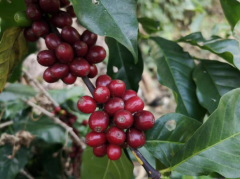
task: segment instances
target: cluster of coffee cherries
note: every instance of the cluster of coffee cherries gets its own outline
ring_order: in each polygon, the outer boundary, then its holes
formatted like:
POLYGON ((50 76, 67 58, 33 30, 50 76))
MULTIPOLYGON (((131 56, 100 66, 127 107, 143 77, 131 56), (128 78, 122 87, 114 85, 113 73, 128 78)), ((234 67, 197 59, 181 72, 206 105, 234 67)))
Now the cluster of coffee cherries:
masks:
POLYGON ((93 98, 89 96, 84 96, 80 98, 77 104, 80 111, 84 113, 91 114, 89 120, 89 126, 92 131, 86 135, 86 144, 93 147, 93 152, 95 156, 100 157, 107 155, 110 160, 117 160, 121 157, 122 148, 129 146, 132 148, 137 148, 142 147, 145 143, 145 136, 144 131, 145 131, 153 127, 155 122, 155 118, 151 112, 143 110, 144 106, 144 102, 138 97, 136 92, 132 90, 126 90, 126 86, 124 82, 117 79, 113 80, 107 75, 102 75, 97 78, 96 83, 96 88, 93 94, 93 98), (103 110, 95 111, 98 106, 102 106, 103 110))
POLYGON ((33 23, 31 27, 25 29, 24 34, 25 37, 28 41, 33 42, 37 41, 40 37, 45 38, 45 43, 48 49, 40 52, 37 57, 38 62, 40 65, 48 67, 43 74, 43 78, 46 82, 53 83, 61 79, 64 83, 69 84, 75 83, 77 77, 86 77, 93 78, 99 73, 95 64, 103 61, 106 56, 106 52, 103 47, 95 45, 97 39, 97 35, 87 30, 86 29, 81 36, 76 29, 72 27, 72 17, 76 17, 72 6, 67 6, 70 4, 69 0, 25 0, 27 7, 26 13, 29 19, 33 20, 33 23), (59 35, 55 33, 50 33, 49 25, 46 20, 48 17, 52 25, 61 29, 61 34, 59 35), (60 7, 67 7, 67 12, 60 10, 60 7))

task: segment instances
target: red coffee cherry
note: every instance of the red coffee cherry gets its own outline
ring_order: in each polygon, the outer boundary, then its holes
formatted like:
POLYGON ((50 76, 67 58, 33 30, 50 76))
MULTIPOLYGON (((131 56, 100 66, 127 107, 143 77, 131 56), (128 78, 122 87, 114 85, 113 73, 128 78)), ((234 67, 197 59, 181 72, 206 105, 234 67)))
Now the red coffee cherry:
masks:
POLYGON ((82 124, 83 126, 87 126, 88 124, 88 120, 84 119, 86 120, 83 120, 82 124))
POLYGON ((36 36, 35 35, 32 30, 32 28, 25 28, 24 31, 24 36, 27 41, 32 42, 36 42, 39 38, 36 36))
POLYGON ((95 64, 90 64, 90 71, 88 75, 89 78, 93 78, 98 74, 98 70, 95 64))
POLYGON ((114 116, 115 113, 120 110, 124 109, 124 103, 122 99, 120 98, 114 97, 114 98, 107 100, 109 101, 105 104, 104 108, 104 112, 105 110, 109 115, 110 116, 114 116))
POLYGON ((36 4, 30 4, 27 8, 26 13, 29 19, 34 20, 34 21, 41 20, 42 16, 42 13, 40 7, 36 4))
POLYGON ((70 69, 72 73, 79 77, 83 77, 88 75, 90 71, 90 66, 89 64, 85 59, 81 58, 75 58, 71 63, 70 65, 70 69))
POLYGON ((57 35, 53 33, 50 33, 50 34, 46 36, 45 41, 45 43, 48 49, 51 50, 55 50, 60 43, 62 42, 61 38, 57 35))
POLYGON ((106 137, 105 133, 97 133, 92 131, 90 132, 86 135, 86 136, 85 140, 87 145, 91 146, 92 147, 97 147, 102 145, 106 143, 106 137))
POLYGON ((131 113, 129 111, 125 110, 119 110, 121 111, 117 111, 114 116, 114 122, 117 127, 122 129, 126 129, 130 128, 133 124, 134 120, 133 122, 133 117, 131 113))
POLYGON ((58 59, 61 63, 68 63, 72 62, 72 61, 74 57, 74 53, 72 48, 69 44, 65 43, 61 43, 57 46, 56 51, 56 55, 58 59))
POLYGON ((42 21, 37 21, 33 22, 32 26, 32 30, 35 36, 39 37, 43 37, 47 35, 49 32, 49 28, 46 22, 42 21))
POLYGON ((135 128, 131 128, 127 130, 126 137, 127 142, 130 147, 135 148, 139 148, 143 146, 144 146, 146 140, 144 132, 139 130, 135 128))
POLYGON ((98 77, 96 81, 96 87, 102 86, 106 86, 106 87, 110 84, 112 80, 110 76, 106 75, 102 75, 98 77))
POLYGON ((89 46, 91 46, 95 44, 97 40, 97 37, 99 37, 95 34, 87 30, 85 30, 82 35, 81 38, 81 40, 87 44, 89 46))
POLYGON ((134 127, 138 128, 137 129, 145 131, 146 130, 150 129, 154 126, 155 120, 155 118, 151 112, 143 110, 144 111, 140 111, 134 114, 134 127))
POLYGON ((92 113, 89 119, 89 127, 95 132, 99 133, 103 132, 108 128, 109 122, 109 117, 107 113, 103 111, 96 111, 92 113))
POLYGON ((54 13, 58 12, 58 11, 60 7, 60 1, 58 0, 39 0, 39 2, 41 9, 47 12, 48 13, 54 13))
POLYGON ((72 45, 78 41, 80 41, 80 35, 76 29, 70 26, 67 26, 63 28, 61 34, 61 35, 65 42, 66 42, 72 45))
POLYGON ((44 50, 40 52, 39 51, 37 58, 38 63, 43 66, 52 66, 56 61, 57 60, 55 55, 54 51, 48 50, 44 50))
POLYGON ((98 63, 102 62, 105 58, 106 56, 106 52, 104 48, 100 46, 91 46, 93 47, 89 48, 89 50, 87 54, 86 59, 91 63, 98 63))
POLYGON ((48 68, 44 71, 43 76, 43 78, 46 82, 50 83, 54 83, 54 82, 58 81, 58 79, 52 76, 50 72, 50 68, 48 68))
POLYGON ((58 113, 61 111, 61 107, 59 106, 57 107, 55 107, 54 110, 57 114, 58 113))
POLYGON ((122 97, 123 101, 125 102, 132 97, 137 96, 137 93, 135 91, 131 90, 126 90, 123 96, 122 97))
POLYGON ((68 75, 66 77, 62 78, 62 81, 66 84, 70 84, 68 85, 74 84, 77 78, 78 77, 72 74, 73 73, 68 73, 68 75))
POLYGON ((106 137, 108 141, 110 144, 121 145, 125 142, 126 136, 123 130, 116 127, 111 127, 107 130, 106 135, 106 137))
POLYGON ((95 100, 99 103, 105 103, 109 100, 110 96, 110 92, 108 88, 104 86, 99 86, 101 87, 97 87, 94 91, 93 96, 95 100))
POLYGON ((68 6, 67 8, 67 12, 72 16, 70 17, 74 17, 72 18, 76 17, 76 14, 75 14, 73 6, 68 6))
POLYGON ((108 145, 107 144, 103 144, 103 145, 96 147, 93 148, 93 154, 97 157, 102 157, 106 155, 107 153, 107 147, 108 145))
POLYGON ((66 12, 62 11, 60 11, 56 13, 51 17, 51 22, 52 22, 54 26, 61 28, 64 28, 66 26, 71 26, 72 24, 72 18, 70 14, 66 12))
POLYGON ((118 160, 121 156, 122 150, 120 146, 112 144, 109 144, 107 148, 107 155, 110 160, 118 160))
POLYGON ((53 77, 58 78, 58 79, 63 78, 67 76, 69 72, 69 66, 67 64, 55 63, 54 65, 50 67, 50 72, 53 77))
POLYGON ((76 56, 79 57, 83 57, 87 54, 88 50, 88 47, 86 43, 82 41, 78 41, 74 43, 73 48, 74 51, 76 56))
POLYGON ((129 112, 133 113, 143 110, 144 106, 144 102, 137 96, 133 96, 135 97, 132 97, 125 102, 125 110, 128 110, 129 112))
POLYGON ((77 106, 79 110, 83 113, 89 114, 94 112, 97 106, 97 103, 96 102, 92 97, 88 96, 85 96, 81 97, 78 101, 77 106))
POLYGON ((126 89, 126 87, 125 83, 121 80, 113 80, 109 85, 108 87, 110 91, 111 95, 111 97, 122 97, 126 89))
POLYGON ((25 0, 26 7, 27 6, 28 6, 32 4, 38 4, 38 0, 25 0))
POLYGON ((69 5, 70 5, 70 1, 68 0, 60 0, 60 7, 65 7, 69 5))

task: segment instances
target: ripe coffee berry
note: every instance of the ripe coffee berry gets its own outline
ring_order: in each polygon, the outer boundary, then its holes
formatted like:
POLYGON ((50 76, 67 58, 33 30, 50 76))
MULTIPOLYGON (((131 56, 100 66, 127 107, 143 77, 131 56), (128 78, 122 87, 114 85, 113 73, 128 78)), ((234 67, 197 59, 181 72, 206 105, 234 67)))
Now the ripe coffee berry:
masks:
POLYGON ((83 126, 87 126, 88 124, 88 120, 84 119, 86 120, 83 120, 82 124, 83 126))
POLYGON ((70 26, 67 26, 63 28, 61 34, 61 35, 65 42, 66 42, 72 45, 78 41, 80 41, 80 35, 76 29, 70 26))
POLYGON ((26 12, 27 15, 29 19, 34 20, 34 21, 41 20, 42 16, 42 14, 41 10, 39 6, 35 4, 32 4, 28 6, 26 12))
POLYGON ((55 107, 54 110, 57 114, 58 113, 61 111, 61 107, 59 106, 57 107, 55 107))
POLYGON ((92 46, 89 50, 87 54, 86 59, 91 63, 99 63, 103 61, 104 60, 106 56, 106 52, 104 48, 100 46, 92 46))
POLYGON ((88 50, 88 47, 86 43, 82 41, 78 41, 74 43, 73 48, 74 52, 77 57, 83 57, 87 54, 88 50))
POLYGON ((69 5, 70 5, 70 1, 68 0, 60 0, 60 7, 65 7, 69 5))
POLYGON ((129 111, 125 110, 119 110, 121 111, 117 111, 114 116, 114 122, 117 127, 122 129, 126 129, 130 128, 133 124, 133 117, 131 113, 129 111))
POLYGON ((102 145, 106 143, 106 137, 105 133, 97 133, 92 131, 90 132, 86 135, 85 141, 86 139, 86 144, 92 147, 97 147, 102 145))
POLYGON ((58 78, 58 79, 63 78, 67 76, 69 72, 69 66, 67 64, 55 63, 54 65, 50 67, 50 72, 53 77, 58 78))
POLYGON ((57 46, 56 51, 56 55, 58 59, 61 63, 69 63, 73 60, 74 56, 74 53, 72 48, 69 44, 65 43, 61 43, 57 46))
POLYGON ((106 155, 107 153, 107 147, 108 145, 107 144, 103 144, 103 145, 96 147, 93 148, 93 154, 97 157, 102 157, 106 155))
POLYGON ((110 117, 111 116, 114 116, 115 113, 120 110, 124 109, 124 103, 122 99, 120 98, 114 97, 116 98, 109 99, 107 103, 106 103, 104 107, 104 111, 108 113, 110 117))
POLYGON ((127 110, 132 113, 133 113, 143 110, 144 106, 144 102, 137 96, 133 97, 132 97, 125 102, 125 110, 127 110))
POLYGON ((104 86, 99 86, 101 87, 97 87, 94 91, 93 96, 95 100, 99 103, 105 103, 109 100, 110 96, 110 92, 108 88, 104 86))
POLYGON ((126 89, 126 86, 124 82, 120 80, 113 80, 109 85, 108 87, 110 91, 111 95, 111 97, 122 97, 126 89))
POLYGON ((72 74, 73 73, 68 73, 68 75, 66 77, 62 78, 62 81, 66 84, 70 84, 68 85, 74 84, 77 78, 78 77, 72 74))
POLYGON ((102 86, 106 86, 106 87, 110 84, 112 80, 110 76, 106 75, 102 75, 98 77, 96 81, 96 87, 102 86))
POLYGON ((140 111, 134 114, 134 127, 138 128, 137 129, 145 131, 146 130, 150 129, 154 126, 155 120, 155 118, 151 112, 147 111, 143 111, 145 110, 141 111, 140 111))
POLYGON ((56 27, 63 28, 66 26, 71 26, 72 24, 72 18, 70 14, 66 12, 62 11, 60 11, 56 13, 51 17, 51 21, 56 27))
POLYGON ((89 46, 91 46, 95 44, 97 40, 97 37, 99 37, 95 34, 87 30, 85 30, 82 35, 81 38, 81 40, 87 44, 89 46))
POLYGON ((54 51, 49 50, 45 50, 40 52, 39 51, 37 58, 38 63, 43 66, 51 66, 55 63, 57 59, 56 58, 54 51))
POLYGON ((76 58, 71 62, 70 67, 71 72, 77 76, 82 77, 87 76, 89 74, 90 70, 90 66, 88 62, 82 58, 76 58))
POLYGON ((99 133, 103 132, 108 128, 109 122, 109 117, 107 113, 103 111, 96 111, 92 113, 89 119, 89 127, 95 132, 99 133))
POLYGON ((126 137, 127 142, 130 147, 134 148, 138 148, 142 147, 145 143, 146 140, 144 132, 139 130, 135 128, 131 128, 127 130, 126 137))
POLYGON ((58 79, 58 78, 53 77, 50 72, 50 68, 48 68, 44 71, 43 75, 43 79, 47 82, 49 83, 53 83, 59 80, 58 79))
POLYGON ((24 31, 24 37, 25 37, 27 41, 32 42, 36 42, 39 38, 36 36, 35 35, 32 30, 32 28, 25 28, 24 31))
POLYGON ((74 17, 72 18, 76 17, 76 15, 74 11, 73 6, 68 6, 67 8, 67 12, 72 16, 70 17, 74 17))
POLYGON ((98 70, 95 64, 90 64, 90 71, 88 75, 89 78, 93 78, 98 74, 98 70))
POLYGON ((32 24, 32 28, 34 35, 35 33, 35 36, 39 37, 43 37, 47 35, 49 32, 49 28, 46 22, 42 21, 36 21, 32 24))
POLYGON ((109 144, 107 148, 107 155, 110 160, 118 160, 121 156, 122 151, 120 146, 112 144, 109 144))
POLYGON ((126 90, 123 96, 122 97, 123 101, 125 102, 132 97, 137 96, 137 93, 135 91, 131 90, 126 90))
POLYGON ((60 7, 60 1, 58 0, 39 0, 39 2, 41 9, 47 12, 48 13, 54 13, 58 12, 58 11, 60 7))
POLYGON ((110 144, 121 145, 125 142, 126 136, 123 130, 116 127, 111 127, 107 130, 106 135, 106 137, 108 141, 110 144))
POLYGON ((51 50, 55 50, 57 47, 61 42, 61 38, 57 35, 53 33, 50 33, 50 34, 46 36, 45 41, 45 43, 48 49, 51 50))
POLYGON ((97 104, 95 100, 92 97, 88 96, 85 96, 81 97, 78 101, 77 106, 79 110, 83 113, 89 114, 94 112, 96 108, 97 104))

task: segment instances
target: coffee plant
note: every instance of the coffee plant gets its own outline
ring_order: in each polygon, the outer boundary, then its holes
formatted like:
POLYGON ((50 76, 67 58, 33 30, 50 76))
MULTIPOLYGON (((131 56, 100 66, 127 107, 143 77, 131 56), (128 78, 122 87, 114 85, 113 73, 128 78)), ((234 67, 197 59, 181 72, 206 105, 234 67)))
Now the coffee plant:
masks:
MULTIPOLYGON (((240 70, 240 2, 236 0, 217 0, 221 5, 221 10, 229 24, 231 30, 225 38, 216 35, 206 38, 198 31, 174 40, 168 40, 162 33, 167 14, 169 19, 176 23, 179 13, 183 18, 184 10, 180 8, 191 1, 174 1, 110 0, 0 0, 0 144, 0 179, 117 179, 150 178, 154 179, 167 178, 197 178, 201 179, 220 178, 240 178, 240 70), (149 60, 154 63, 151 76, 156 76, 160 84, 172 91, 176 104, 175 112, 166 114, 157 119, 147 108, 141 95, 139 84, 143 79, 143 71, 148 65, 149 60), (40 79, 34 77, 24 66, 24 59, 37 52, 35 60, 39 66, 31 65, 34 69, 46 67, 40 79), (64 84, 65 88, 47 90, 45 83, 53 85, 64 84), (213 58, 208 59, 194 52, 195 48, 202 52, 208 52, 213 58), (140 164, 145 170, 145 177, 140 177, 137 168, 140 164), (104 37, 107 46, 100 46, 97 42, 100 36, 104 37), (166 16, 154 18, 163 8, 166 16), (78 77, 82 80, 88 92, 78 83, 78 77), (106 67, 103 74, 99 69, 100 65, 106 67), (174 6, 174 13, 170 10, 174 6), (78 31, 84 28, 83 33, 78 31)), ((212 1, 207 0, 202 7, 200 2, 192 0, 191 5, 195 4, 199 11, 206 13, 205 6, 212 1)), ((160 102, 155 101, 155 107, 160 102)))

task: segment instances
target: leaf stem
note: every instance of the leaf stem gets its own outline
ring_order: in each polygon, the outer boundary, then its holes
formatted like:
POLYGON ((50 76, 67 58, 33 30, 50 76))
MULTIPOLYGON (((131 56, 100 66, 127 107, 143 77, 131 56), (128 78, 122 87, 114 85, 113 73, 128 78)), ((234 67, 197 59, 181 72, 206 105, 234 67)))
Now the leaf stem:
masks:
POLYGON ((168 168, 160 170, 161 173, 166 173, 171 171, 171 168, 168 168))

